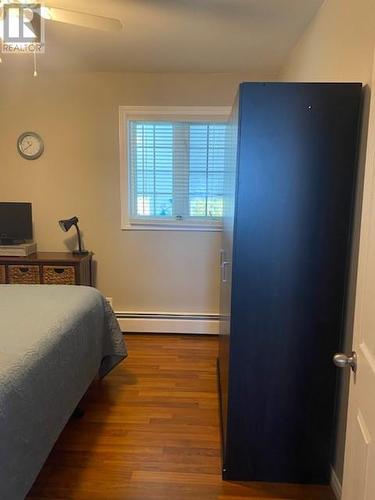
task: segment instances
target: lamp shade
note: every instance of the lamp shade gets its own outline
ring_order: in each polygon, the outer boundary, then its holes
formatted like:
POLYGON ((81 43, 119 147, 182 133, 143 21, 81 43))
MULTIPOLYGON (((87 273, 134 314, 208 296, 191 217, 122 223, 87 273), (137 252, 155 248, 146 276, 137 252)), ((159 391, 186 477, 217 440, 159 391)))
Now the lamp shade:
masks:
POLYGON ((78 223, 78 218, 75 216, 69 219, 60 220, 59 223, 60 226, 63 231, 65 232, 69 231, 70 228, 78 223))

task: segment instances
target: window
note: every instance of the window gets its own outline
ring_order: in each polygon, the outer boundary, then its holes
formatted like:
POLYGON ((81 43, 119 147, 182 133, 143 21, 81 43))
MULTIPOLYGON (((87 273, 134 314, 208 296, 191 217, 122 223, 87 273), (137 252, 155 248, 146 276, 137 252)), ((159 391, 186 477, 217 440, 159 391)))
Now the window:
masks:
POLYGON ((223 211, 223 193, 226 126, 225 122, 229 108, 120 108, 120 125, 122 148, 123 227, 137 229, 163 229, 220 230, 223 211))

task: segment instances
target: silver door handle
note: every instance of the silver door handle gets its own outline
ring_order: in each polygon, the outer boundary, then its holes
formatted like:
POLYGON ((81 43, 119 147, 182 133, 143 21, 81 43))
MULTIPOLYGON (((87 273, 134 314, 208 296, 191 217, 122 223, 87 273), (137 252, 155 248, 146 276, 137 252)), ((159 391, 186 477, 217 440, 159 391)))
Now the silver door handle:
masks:
POLYGON ((220 249, 220 266, 221 268, 225 259, 225 251, 222 249, 220 249))
POLYGON ((221 265, 221 281, 224 283, 228 282, 227 281, 227 279, 226 266, 230 265, 230 262, 228 261, 223 261, 221 265))
POLYGON ((230 264, 230 262, 225 260, 226 253, 224 249, 221 249, 220 252, 220 264, 221 276, 221 280, 224 284, 225 283, 227 282, 226 267, 226 266, 230 264))
POLYGON ((351 355, 349 356, 343 353, 338 353, 334 355, 333 360, 334 363, 337 367, 342 368, 350 367, 354 373, 357 369, 357 357, 356 352, 353 351, 351 355))

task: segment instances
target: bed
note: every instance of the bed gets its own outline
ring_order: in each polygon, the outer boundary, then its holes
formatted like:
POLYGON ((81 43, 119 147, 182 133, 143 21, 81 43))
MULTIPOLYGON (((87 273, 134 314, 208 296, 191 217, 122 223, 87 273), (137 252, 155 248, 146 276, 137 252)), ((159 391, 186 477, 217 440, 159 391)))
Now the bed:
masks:
POLYGON ((96 376, 103 377, 127 355, 126 347, 116 319, 106 300, 96 289, 82 286, 0 285, 0 499, 5 500, 17 500, 25 497, 62 430, 89 386, 96 376))

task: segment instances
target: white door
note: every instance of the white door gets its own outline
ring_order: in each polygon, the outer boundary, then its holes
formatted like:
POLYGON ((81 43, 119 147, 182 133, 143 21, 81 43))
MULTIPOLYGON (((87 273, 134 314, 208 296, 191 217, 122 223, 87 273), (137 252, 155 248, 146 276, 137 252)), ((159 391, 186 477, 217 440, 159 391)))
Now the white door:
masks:
POLYGON ((361 229, 358 266, 357 289, 355 308, 353 349, 357 356, 357 371, 351 373, 347 427, 345 461, 343 487, 343 500, 375 500, 375 94, 375 58, 374 60, 371 102, 364 185, 361 229))

